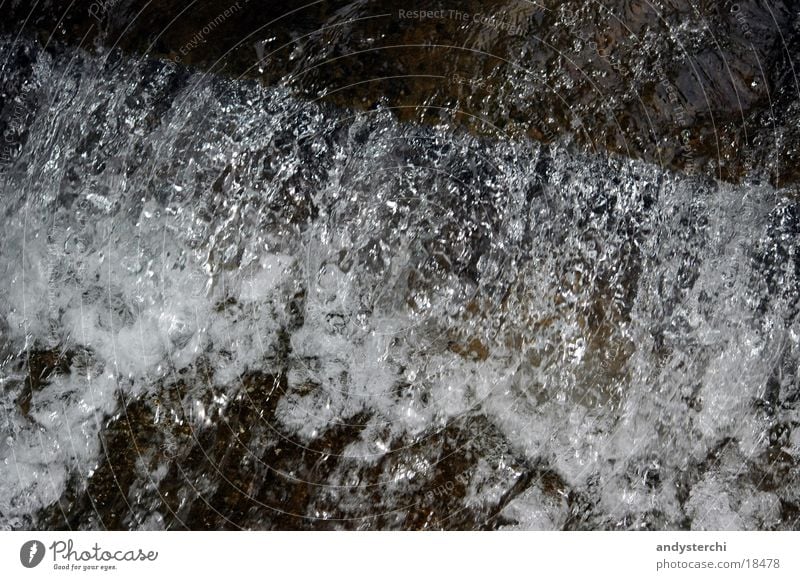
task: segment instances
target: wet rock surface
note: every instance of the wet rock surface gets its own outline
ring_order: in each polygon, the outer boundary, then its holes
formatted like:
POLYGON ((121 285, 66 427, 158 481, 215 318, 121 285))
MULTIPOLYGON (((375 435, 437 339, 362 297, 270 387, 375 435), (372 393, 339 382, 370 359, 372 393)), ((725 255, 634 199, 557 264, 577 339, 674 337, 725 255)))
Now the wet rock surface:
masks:
POLYGON ((733 1, 713 2, 620 0, 615 2, 507 1, 449 3, 429 0, 406 5, 393 2, 319 2, 291 5, 253 0, 228 3, 126 0, 95 2, 81 0, 64 9, 46 3, 31 10, 20 3, 5 24, 6 30, 35 33, 46 42, 76 42, 90 50, 120 49, 152 58, 167 58, 217 74, 261 79, 268 84, 282 84, 310 99, 323 99, 349 108, 389 107, 402 120, 454 123, 501 140, 521 133, 547 143, 567 133, 588 150, 616 152, 679 170, 734 181, 755 173, 780 186, 797 182, 800 163, 799 106, 800 87, 794 60, 800 48, 800 16, 792 2, 733 1))

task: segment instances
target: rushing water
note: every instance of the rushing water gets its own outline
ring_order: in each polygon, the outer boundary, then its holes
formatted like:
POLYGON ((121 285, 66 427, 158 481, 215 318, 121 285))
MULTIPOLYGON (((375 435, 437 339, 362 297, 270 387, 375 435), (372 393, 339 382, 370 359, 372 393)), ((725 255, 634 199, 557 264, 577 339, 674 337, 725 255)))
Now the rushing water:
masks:
POLYGON ((642 162, 578 152, 566 140, 546 146, 520 138, 487 140, 447 126, 399 123, 389 110, 355 112, 298 100, 284 89, 190 72, 178 65, 70 50, 46 54, 32 44, 2 40, 1 56, 18 62, 2 72, 12 156, 4 161, 0 242, 1 405, 0 527, 236 527, 438 527, 774 529, 797 526, 800 491, 798 260, 799 215, 796 198, 754 178, 738 186, 670 173, 642 162))

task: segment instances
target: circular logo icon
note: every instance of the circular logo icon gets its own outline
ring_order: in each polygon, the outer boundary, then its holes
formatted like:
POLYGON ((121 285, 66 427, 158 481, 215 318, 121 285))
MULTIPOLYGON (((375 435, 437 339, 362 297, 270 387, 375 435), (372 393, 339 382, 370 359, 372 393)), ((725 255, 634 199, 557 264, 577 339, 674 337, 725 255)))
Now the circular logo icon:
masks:
POLYGON ((23 566, 27 568, 33 568, 39 565, 42 561, 45 555, 45 545, 41 542, 36 540, 32 540, 24 543, 21 548, 20 553, 20 560, 23 566))

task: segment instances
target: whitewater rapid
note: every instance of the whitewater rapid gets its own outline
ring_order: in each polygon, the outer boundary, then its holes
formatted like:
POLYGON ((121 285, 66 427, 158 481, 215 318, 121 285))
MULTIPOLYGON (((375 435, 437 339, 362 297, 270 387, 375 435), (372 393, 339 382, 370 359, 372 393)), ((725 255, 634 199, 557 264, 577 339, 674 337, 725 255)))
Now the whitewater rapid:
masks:
MULTIPOLYGON (((494 434, 466 431, 476 448, 458 474, 462 506, 501 506, 506 527, 554 529, 570 526, 756 529, 780 527, 784 512, 799 501, 798 359, 797 200, 754 174, 739 186, 676 174, 642 162, 580 151, 565 140, 546 146, 521 138, 486 139, 444 126, 398 123, 390 110, 356 112, 299 100, 284 88, 218 78, 170 64, 110 54, 98 58, 73 49, 51 53, 5 38, 0 54, 19 63, 1 70, 7 112, 16 110, 14 155, 4 164, 0 242, 0 409, 0 529, 36 528, 41 512, 85 488, 105 457, 100 434, 131 400, 152 401, 155 424, 197 431, 221 429, 231 401, 243 395, 242 377, 256 373, 285 377, 285 391, 263 421, 276 433, 302 449, 337 425, 359 424, 360 430, 315 478, 338 513, 316 509, 308 517, 361 518, 367 528, 372 512, 403 511, 403 493, 441 495, 449 480, 432 489, 413 487, 437 466, 424 452, 381 474, 366 489, 359 482, 388 456, 412 448, 457 422, 478 417, 494 434), (64 367, 30 389, 30 357, 44 352, 67 353, 64 367), (560 480, 556 492, 540 478, 507 495, 525 466, 545 465, 560 480), (180 382, 184 413, 179 416, 157 402, 180 382), (186 388, 185 369, 193 369, 195 379, 186 388)), ((144 448, 127 501, 133 506, 163 481, 171 460, 144 448)), ((166 512, 127 519, 130 528, 160 528, 166 512)), ((387 526, 404 527, 400 516, 387 526)))

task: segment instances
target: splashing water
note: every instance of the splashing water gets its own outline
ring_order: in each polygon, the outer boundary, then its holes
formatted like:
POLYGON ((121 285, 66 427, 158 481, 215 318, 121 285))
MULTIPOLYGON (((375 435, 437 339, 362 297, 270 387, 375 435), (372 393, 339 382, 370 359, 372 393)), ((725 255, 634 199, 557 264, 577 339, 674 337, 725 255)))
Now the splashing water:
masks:
POLYGON ((126 505, 120 526, 155 529, 192 521, 191 505, 221 489, 220 477, 194 472, 186 456, 181 479, 173 474, 180 432, 213 453, 203 434, 214 433, 232 448, 247 447, 236 472, 274 469, 303 483, 305 496, 265 501, 264 476, 227 482, 255 512, 222 514, 243 527, 272 527, 276 511, 344 527, 470 527, 459 519, 527 528, 629 527, 762 529, 786 526, 798 504, 798 293, 798 204, 787 194, 755 181, 737 186, 672 174, 642 162, 579 153, 565 141, 547 147, 522 139, 485 140, 444 126, 403 125, 385 110, 356 113, 298 100, 282 89, 194 74, 174 64, 132 61, 113 53, 101 60, 74 50, 51 54, 5 40, 1 54, 28 61, 27 75, 5 72, 2 81, 20 115, 18 154, 5 169, 0 264, 3 437, 0 443, 0 528, 41 526, 54 505, 76 527, 96 527, 106 520, 96 502, 75 520, 63 498, 84 494, 113 451, 104 432, 119 425, 159 432, 158 447, 140 442, 119 485, 126 505), (306 469, 280 458, 280 451, 314 459, 306 469), (251 388, 254 377, 277 377, 266 391, 251 388), (145 427, 130 410, 137 400, 147 410, 145 427), (429 516, 423 523, 409 516, 420 501, 429 516), (167 488, 182 499, 163 499, 167 488))

